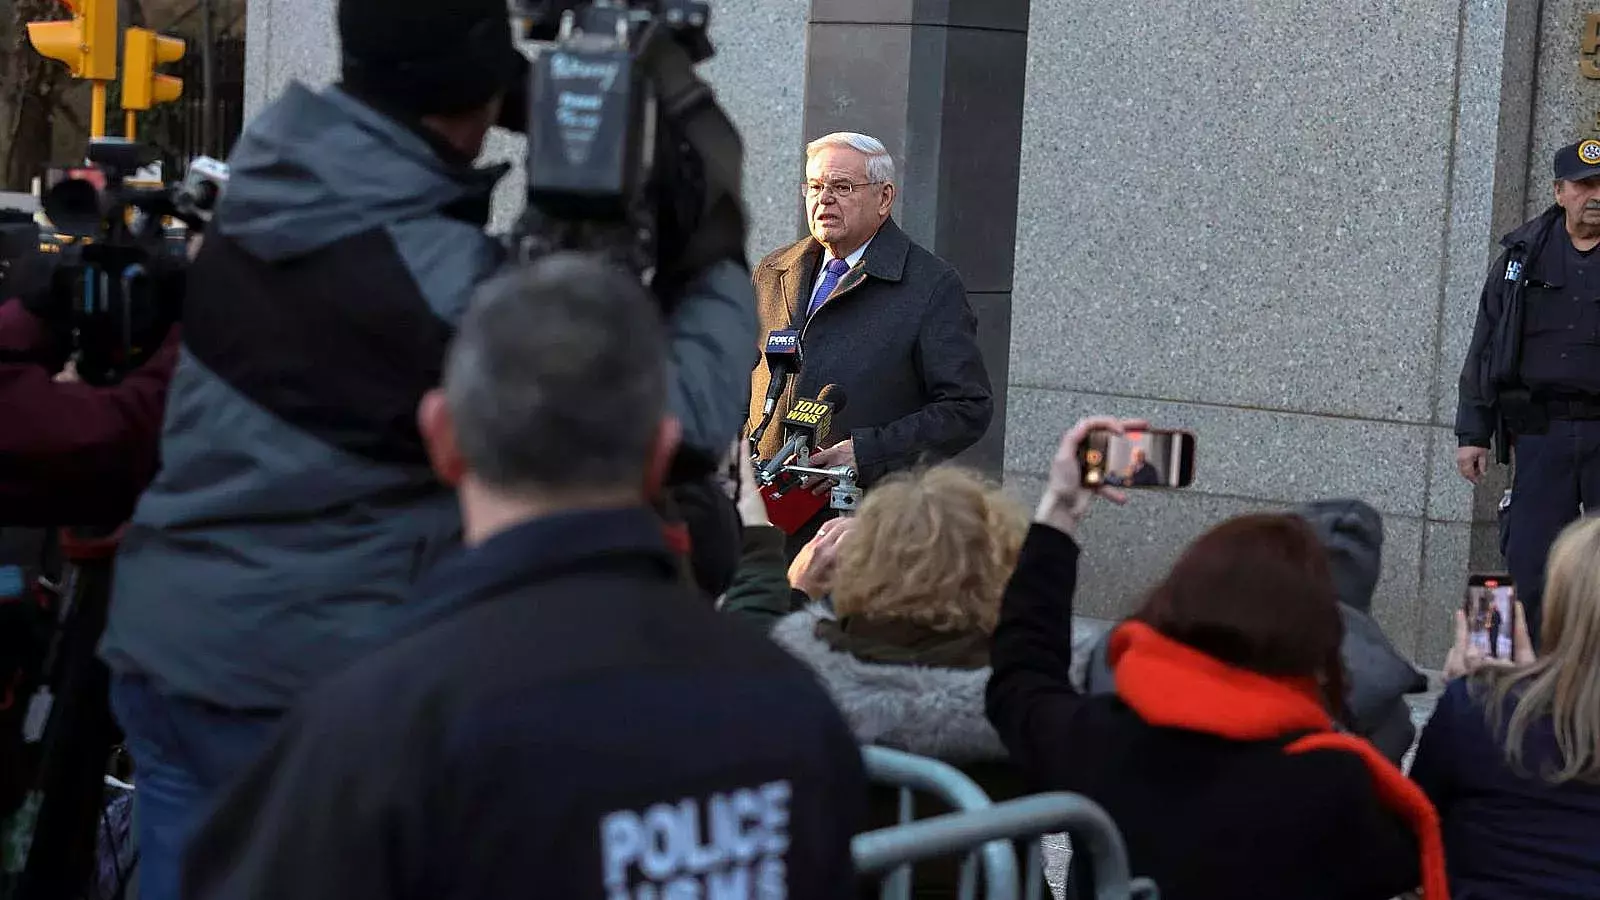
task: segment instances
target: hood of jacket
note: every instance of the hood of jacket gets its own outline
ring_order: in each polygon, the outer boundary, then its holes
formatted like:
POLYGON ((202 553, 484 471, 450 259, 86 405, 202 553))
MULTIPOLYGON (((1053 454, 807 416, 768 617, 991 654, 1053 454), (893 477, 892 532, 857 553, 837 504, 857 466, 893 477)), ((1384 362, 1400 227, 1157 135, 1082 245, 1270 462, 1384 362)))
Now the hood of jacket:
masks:
POLYGON ((1384 535, 1381 515, 1371 506, 1359 500, 1341 499, 1312 502, 1296 510, 1316 531, 1328 555, 1338 597, 1342 603, 1363 613, 1369 613, 1373 595, 1381 573, 1381 555, 1384 535))
POLYGON ((956 764, 1007 759, 1007 755, 985 712, 985 691, 991 670, 869 663, 832 647, 816 635, 816 625, 827 614, 815 605, 782 618, 771 631, 772 639, 815 671, 861 743, 887 746, 956 764))
POLYGON ((1316 530, 1327 552, 1339 600, 1345 633, 1340 652, 1347 671, 1350 709, 1357 722, 1377 725, 1404 695, 1426 689, 1426 678, 1407 658, 1396 650, 1370 612, 1372 597, 1380 578, 1383 531, 1381 515, 1371 506, 1357 499, 1339 499, 1309 503, 1296 510, 1316 530))
POLYGON ((444 208, 481 209, 486 219, 491 192, 508 168, 505 164, 478 169, 448 161, 418 132, 333 85, 316 92, 296 81, 246 127, 229 159, 229 181, 213 226, 259 258, 276 261, 296 257, 384 224, 436 214, 444 208))

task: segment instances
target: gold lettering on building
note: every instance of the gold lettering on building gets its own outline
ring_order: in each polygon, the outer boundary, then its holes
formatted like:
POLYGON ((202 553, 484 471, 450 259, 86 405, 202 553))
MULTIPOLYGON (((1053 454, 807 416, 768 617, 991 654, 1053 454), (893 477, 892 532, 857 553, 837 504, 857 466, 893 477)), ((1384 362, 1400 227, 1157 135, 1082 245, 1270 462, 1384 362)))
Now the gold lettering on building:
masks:
POLYGON ((1600 79, 1600 61, 1596 55, 1600 48, 1600 13, 1591 13, 1585 16, 1581 37, 1579 68, 1580 72, 1585 78, 1600 79))

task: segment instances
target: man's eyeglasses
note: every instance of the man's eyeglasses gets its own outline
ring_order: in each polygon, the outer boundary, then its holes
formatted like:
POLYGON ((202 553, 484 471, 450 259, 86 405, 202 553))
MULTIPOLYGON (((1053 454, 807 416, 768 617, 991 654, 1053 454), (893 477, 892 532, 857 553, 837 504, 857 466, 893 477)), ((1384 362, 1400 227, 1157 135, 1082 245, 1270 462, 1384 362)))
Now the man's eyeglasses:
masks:
POLYGON ((858 183, 839 181, 824 184, 820 182, 806 182, 801 185, 802 194, 807 198, 815 198, 821 196, 825 191, 838 198, 849 197, 855 190, 883 183, 882 181, 873 181, 858 183))

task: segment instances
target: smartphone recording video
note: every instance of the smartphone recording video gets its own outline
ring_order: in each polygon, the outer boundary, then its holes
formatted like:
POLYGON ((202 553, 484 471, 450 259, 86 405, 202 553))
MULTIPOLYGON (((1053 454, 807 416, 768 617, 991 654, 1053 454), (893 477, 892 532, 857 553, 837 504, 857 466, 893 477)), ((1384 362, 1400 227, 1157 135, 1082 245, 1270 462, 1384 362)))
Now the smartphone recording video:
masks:
POLYGON ((1470 576, 1463 606, 1468 626, 1469 646, 1485 656, 1494 659, 1511 660, 1513 652, 1515 586, 1511 578, 1503 574, 1475 574, 1470 576))
POLYGON ((1153 429, 1121 435, 1105 430, 1091 431, 1079 449, 1082 484, 1087 487, 1154 488, 1184 488, 1192 484, 1194 469, 1195 437, 1192 431, 1153 429))

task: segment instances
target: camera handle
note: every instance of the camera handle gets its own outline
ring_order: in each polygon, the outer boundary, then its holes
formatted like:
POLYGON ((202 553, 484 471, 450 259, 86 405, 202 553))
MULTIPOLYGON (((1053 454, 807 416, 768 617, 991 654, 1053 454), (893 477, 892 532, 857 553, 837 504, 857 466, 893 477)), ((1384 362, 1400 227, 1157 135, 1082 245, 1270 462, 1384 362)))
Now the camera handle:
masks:
POLYGON ((717 102, 711 88, 694 72, 695 61, 689 50, 664 28, 658 25, 649 28, 636 58, 653 83, 662 115, 677 124, 685 141, 699 157, 707 189, 706 207, 699 212, 701 221, 682 252, 684 270, 694 271, 717 260, 720 247, 731 244, 743 247, 747 222, 742 181, 744 150, 738 131, 717 102))

